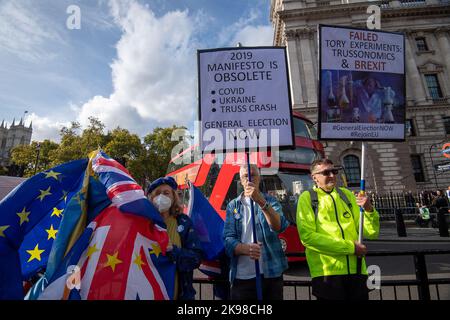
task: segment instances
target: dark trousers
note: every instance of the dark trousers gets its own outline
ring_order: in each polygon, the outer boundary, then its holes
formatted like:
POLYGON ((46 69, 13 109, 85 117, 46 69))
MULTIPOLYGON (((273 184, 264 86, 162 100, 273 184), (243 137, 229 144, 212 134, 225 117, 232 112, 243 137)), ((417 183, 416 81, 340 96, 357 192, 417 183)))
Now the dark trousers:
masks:
POLYGON ((342 275, 338 276, 327 276, 317 277, 312 279, 312 294, 317 297, 318 300, 360 300, 368 300, 369 296, 368 295, 369 291, 367 287, 367 275, 342 275))
MULTIPOLYGON (((256 283, 255 278, 247 280, 235 279, 231 286, 231 300, 257 300, 256 283)), ((267 278, 261 277, 261 281, 262 289, 263 300, 283 300, 283 276, 275 278, 267 278)))

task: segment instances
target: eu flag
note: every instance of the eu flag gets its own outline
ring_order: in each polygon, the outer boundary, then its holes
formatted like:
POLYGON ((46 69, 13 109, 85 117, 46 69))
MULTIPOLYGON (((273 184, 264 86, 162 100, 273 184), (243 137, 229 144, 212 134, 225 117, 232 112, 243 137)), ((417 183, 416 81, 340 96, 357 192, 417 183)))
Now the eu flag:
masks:
POLYGON ((60 223, 67 203, 80 188, 88 161, 87 158, 66 163, 36 175, 26 180, 12 191, 0 203, 0 299, 23 299, 22 280, 27 280, 46 265, 54 241, 58 232, 60 223))
POLYGON ((224 250, 224 246, 222 237, 224 225, 224 221, 201 192, 201 191, 192 184, 190 184, 190 193, 188 213, 193 223, 194 228, 199 238, 206 260, 216 260, 224 250))
POLYGON ((44 274, 29 292, 27 299, 66 299, 71 298, 94 299, 170 299, 173 295, 174 268, 165 266, 168 237, 162 218, 146 197, 142 189, 123 166, 100 151, 91 152, 90 158, 69 162, 41 173, 25 181, 10 193, 0 204, 0 299, 23 299, 22 281, 34 276, 41 270, 44 274), (113 280, 121 284, 121 290, 102 290, 106 286, 113 280))

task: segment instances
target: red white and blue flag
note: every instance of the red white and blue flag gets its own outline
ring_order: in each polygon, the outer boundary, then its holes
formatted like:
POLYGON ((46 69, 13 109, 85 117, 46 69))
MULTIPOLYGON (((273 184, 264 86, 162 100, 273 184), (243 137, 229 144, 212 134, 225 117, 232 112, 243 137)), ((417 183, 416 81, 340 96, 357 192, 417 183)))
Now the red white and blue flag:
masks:
POLYGON ((47 262, 45 275, 29 291, 26 299, 60 299, 119 300, 128 299, 167 300, 173 298, 175 271, 175 265, 165 254, 169 239, 163 222, 158 212, 145 196, 141 188, 122 165, 101 152, 95 152, 91 156, 85 171, 85 178, 80 190, 84 192, 74 200, 70 200, 63 212, 64 216, 47 262), (83 218, 89 225, 81 228, 83 218), (70 219, 71 216, 76 216, 77 220, 70 219))
POLYGON ((136 182, 126 168, 116 161, 100 151, 92 158, 92 168, 106 189, 108 197, 112 202, 112 204, 118 207, 121 211, 146 217, 152 220, 158 226, 165 228, 164 222, 158 212, 146 197, 142 188, 136 182))
POLYGON ((151 225, 145 218, 129 214, 123 214, 116 206, 112 205, 100 214, 87 228, 91 230, 90 240, 76 264, 78 274, 67 272, 69 270, 74 270, 73 264, 68 263, 62 268, 60 277, 56 278, 40 295, 38 299, 59 299, 78 298, 92 300, 165 300, 173 298, 173 282, 175 266, 164 254, 160 244, 165 242, 166 233, 151 225), (78 294, 74 296, 72 290, 79 290, 78 294))

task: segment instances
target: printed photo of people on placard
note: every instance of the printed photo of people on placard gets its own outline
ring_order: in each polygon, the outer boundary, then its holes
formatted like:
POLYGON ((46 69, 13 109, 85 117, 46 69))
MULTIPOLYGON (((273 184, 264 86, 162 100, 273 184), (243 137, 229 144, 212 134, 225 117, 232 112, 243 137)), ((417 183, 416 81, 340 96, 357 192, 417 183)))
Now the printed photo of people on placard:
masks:
POLYGON ((375 73, 335 70, 322 70, 321 83, 321 112, 322 122, 349 123, 404 123, 404 113, 405 103, 403 95, 404 89, 404 82, 402 74, 385 73, 375 73))

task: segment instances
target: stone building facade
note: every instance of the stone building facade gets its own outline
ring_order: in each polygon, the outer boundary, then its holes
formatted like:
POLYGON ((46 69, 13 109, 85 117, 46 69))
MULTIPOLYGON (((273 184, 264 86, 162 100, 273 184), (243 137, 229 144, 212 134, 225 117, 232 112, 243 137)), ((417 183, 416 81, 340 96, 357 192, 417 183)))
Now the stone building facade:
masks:
POLYGON ((15 119, 9 128, 7 126, 3 120, 0 126, 0 166, 8 166, 10 163, 10 152, 13 147, 24 144, 28 145, 31 141, 32 131, 32 124, 28 127, 26 127, 22 119, 21 119, 19 123, 15 125, 15 119))
MULTIPOLYGON (((441 150, 444 144, 450 141, 450 1, 446 0, 403 1, 315 0, 271 0, 271 19, 274 29, 274 45, 287 47, 291 81, 291 89, 294 109, 304 114, 313 121, 317 121, 318 109, 318 40, 317 35, 318 25, 323 24, 367 28, 367 20, 371 14, 367 13, 368 5, 377 5, 381 11, 381 31, 401 32, 405 34, 406 100, 407 137, 405 142, 367 142, 366 173, 366 189, 378 192, 397 191, 418 191, 426 189, 447 188, 450 184, 450 171, 437 171, 436 166, 445 164, 449 159, 443 156, 441 150)), ((324 141, 327 157, 344 166, 350 186, 359 186, 355 179, 360 169, 361 141, 324 141)))

